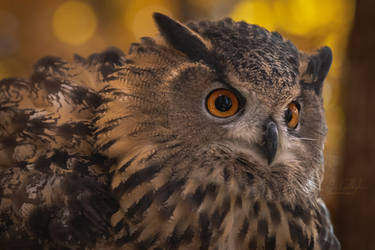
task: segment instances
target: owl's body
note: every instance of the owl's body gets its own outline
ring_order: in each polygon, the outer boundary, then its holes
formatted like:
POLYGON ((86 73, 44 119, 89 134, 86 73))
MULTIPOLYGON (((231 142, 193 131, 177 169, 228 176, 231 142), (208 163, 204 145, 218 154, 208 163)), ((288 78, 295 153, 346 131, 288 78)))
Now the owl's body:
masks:
POLYGON ((331 52, 326 47, 311 55, 303 54, 277 33, 271 33, 260 27, 226 19, 221 21, 193 23, 186 26, 157 13, 155 18, 161 34, 157 39, 145 38, 138 44, 133 44, 126 56, 115 48, 85 59, 76 55, 74 63, 69 64, 58 58, 49 57, 39 60, 29 80, 7 79, 0 82, 0 247, 7 249, 341 249, 333 232, 328 213, 319 195, 323 171, 323 147, 326 130, 321 94, 322 84, 331 63, 331 52), (229 95, 218 94, 210 106, 210 101, 218 90, 229 95))

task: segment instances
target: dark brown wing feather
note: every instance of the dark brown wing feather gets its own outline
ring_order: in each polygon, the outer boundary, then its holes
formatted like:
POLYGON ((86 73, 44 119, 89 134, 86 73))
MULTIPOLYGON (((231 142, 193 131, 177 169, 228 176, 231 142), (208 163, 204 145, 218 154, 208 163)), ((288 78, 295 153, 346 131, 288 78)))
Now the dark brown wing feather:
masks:
POLYGON ((94 54, 86 60, 76 55, 76 63, 69 64, 56 57, 44 57, 36 64, 32 75, 29 80, 19 79, 5 79, 0 82, 0 245, 2 249, 37 249, 57 247, 65 247, 69 249, 79 249, 85 246, 94 246, 97 241, 110 236, 110 217, 118 209, 118 205, 109 190, 109 170, 110 160, 96 152, 94 144, 94 129, 92 122, 95 117, 97 107, 104 101, 96 92, 102 88, 100 84, 123 62, 124 56, 119 50, 111 49, 101 54, 94 54))

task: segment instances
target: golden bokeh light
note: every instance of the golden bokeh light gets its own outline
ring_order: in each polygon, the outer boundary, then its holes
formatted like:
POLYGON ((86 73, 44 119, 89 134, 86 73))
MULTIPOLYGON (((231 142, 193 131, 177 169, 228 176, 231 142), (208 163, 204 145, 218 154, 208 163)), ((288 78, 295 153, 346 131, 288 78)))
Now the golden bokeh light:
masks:
POLYGON ((56 10, 53 17, 53 23, 52 21, 53 30, 56 36, 60 41, 73 45, 80 45, 85 43, 93 36, 96 29, 97 23, 97 18, 91 6, 85 3, 77 1, 67 1, 60 5, 56 10))
POLYGON ((295 35, 304 35, 315 32, 319 29, 324 29, 329 24, 335 21, 335 19, 340 17, 339 7, 341 0, 276 0, 273 5, 273 11, 279 27, 295 35))
POLYGON ((271 30, 285 31, 291 34, 301 36, 310 35, 313 33, 318 33, 341 24, 350 22, 354 15, 353 0, 348 0, 344 5, 343 0, 246 0, 238 2, 231 14, 231 16, 236 20, 243 20, 250 23, 257 24, 271 30))
POLYGON ((218 0, 203 0, 205 1, 199 0, 185 0, 189 3, 197 8, 212 8, 214 6, 218 3, 218 0))
POLYGON ((246 0, 248 1, 242 1, 236 5, 234 9, 231 14, 234 20, 239 21, 244 21, 248 23, 255 24, 259 25, 269 30, 274 30, 275 27, 270 6, 267 1, 255 0, 257 1, 246 0))
POLYGON ((124 16, 124 23, 127 29, 132 32, 134 38, 139 39, 140 37, 147 36, 156 35, 157 31, 156 27, 152 18, 152 14, 155 12, 159 12, 174 18, 174 6, 173 2, 164 0, 154 0, 152 1, 140 0, 138 1, 131 1, 126 7, 126 12, 124 16))

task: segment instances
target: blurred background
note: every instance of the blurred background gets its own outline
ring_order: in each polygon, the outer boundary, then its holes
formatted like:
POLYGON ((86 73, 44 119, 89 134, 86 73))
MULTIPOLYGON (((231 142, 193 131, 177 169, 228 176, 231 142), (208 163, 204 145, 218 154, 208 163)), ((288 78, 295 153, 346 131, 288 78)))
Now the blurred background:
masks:
POLYGON ((375 69, 375 32, 374 26, 375 1, 369 0, 144 0, 108 0, 104 1, 22 0, 0 0, 0 78, 11 77, 27 77, 31 72, 33 63, 42 56, 55 55, 70 60, 75 52, 85 57, 94 52, 99 52, 110 46, 116 46, 127 52, 130 43, 138 41, 140 37, 156 34, 156 29, 151 16, 154 11, 158 11, 183 21, 203 19, 215 20, 227 16, 240 20, 261 25, 270 30, 277 30, 302 50, 313 51, 324 45, 331 46, 335 58, 324 88, 325 107, 329 131, 325 151, 326 169, 324 182, 322 186, 322 194, 331 212, 337 234, 345 249, 375 249, 375 168, 375 132, 375 85, 374 78, 370 75, 375 69))

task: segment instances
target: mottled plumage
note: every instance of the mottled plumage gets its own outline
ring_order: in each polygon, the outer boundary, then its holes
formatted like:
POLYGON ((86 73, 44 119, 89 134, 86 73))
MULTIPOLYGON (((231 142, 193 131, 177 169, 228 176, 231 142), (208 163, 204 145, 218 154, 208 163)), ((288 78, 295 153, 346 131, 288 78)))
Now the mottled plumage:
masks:
MULTIPOLYGON (((0 249, 316 249, 341 249, 332 228, 327 209, 319 196, 323 172, 323 148, 326 131, 322 99, 322 85, 330 66, 332 58, 330 49, 325 47, 312 54, 301 53, 278 33, 268 31, 258 26, 225 19, 220 21, 191 23, 186 26, 160 14, 153 15, 161 35, 155 38, 142 38, 140 43, 133 43, 127 55, 114 48, 87 58, 76 56, 71 64, 57 57, 45 57, 36 64, 30 79, 5 79, 0 82, 0 249), (238 99, 238 111, 225 119, 211 114, 206 103, 211 92, 225 88, 238 99), (299 109, 298 126, 288 126, 289 108, 291 103, 299 109)), ((214 103, 224 110, 226 98, 214 103)))

